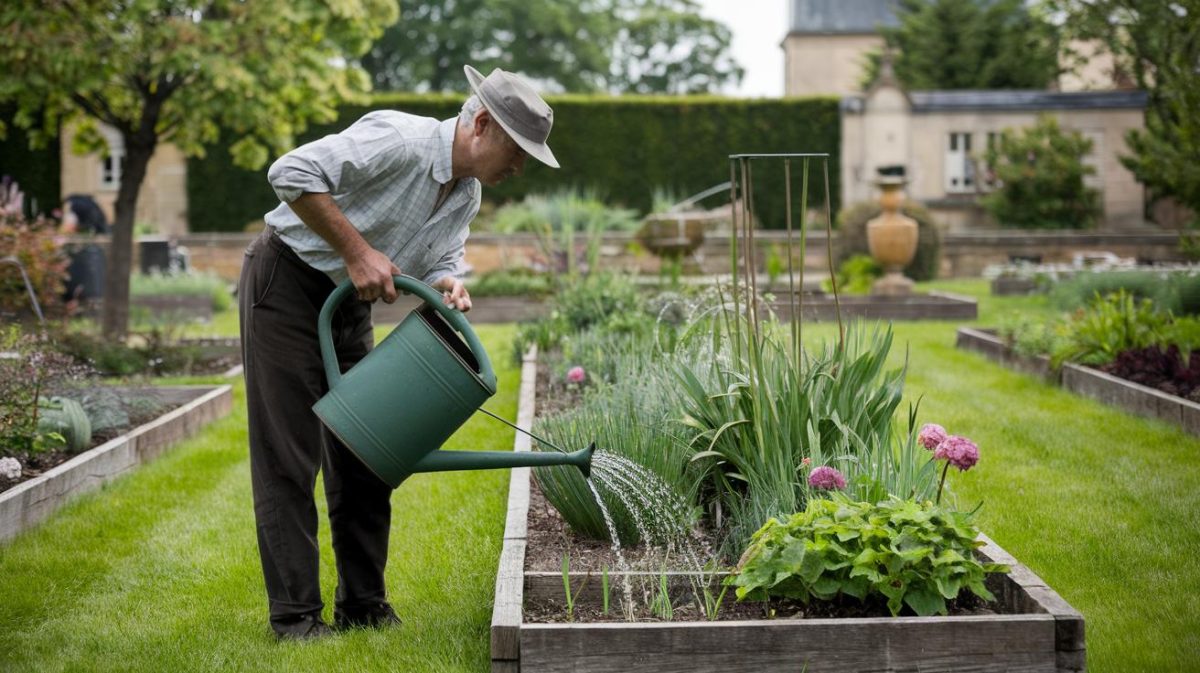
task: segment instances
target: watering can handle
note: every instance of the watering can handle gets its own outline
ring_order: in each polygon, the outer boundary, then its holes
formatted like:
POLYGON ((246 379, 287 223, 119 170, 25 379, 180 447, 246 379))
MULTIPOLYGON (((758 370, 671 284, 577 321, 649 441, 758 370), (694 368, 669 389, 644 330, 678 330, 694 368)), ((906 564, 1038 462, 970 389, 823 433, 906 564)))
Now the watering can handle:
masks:
MULTIPOLYGON (((426 284, 410 276, 396 275, 393 279, 396 288, 412 293, 439 312, 455 330, 462 334, 479 364, 479 376, 486 381, 491 381, 494 388, 495 375, 489 358, 480 341, 461 311, 445 305, 442 294, 426 284)), ((331 323, 333 314, 337 308, 355 289, 351 280, 345 280, 330 294, 321 310, 318 323, 318 330, 321 353, 329 386, 334 388, 341 379, 336 352, 333 344, 331 323)))

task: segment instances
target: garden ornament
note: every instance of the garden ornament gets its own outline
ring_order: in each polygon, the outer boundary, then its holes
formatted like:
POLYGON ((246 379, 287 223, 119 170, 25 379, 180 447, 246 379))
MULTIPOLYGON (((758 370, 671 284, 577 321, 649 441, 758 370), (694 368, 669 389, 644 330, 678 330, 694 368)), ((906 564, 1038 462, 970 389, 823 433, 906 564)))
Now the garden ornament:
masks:
POLYGON ((340 373, 330 326, 335 309, 355 288, 348 279, 339 285, 325 302, 318 320, 319 342, 330 391, 312 407, 319 418, 361 461, 394 489, 413 473, 555 465, 575 465, 588 477, 595 444, 577 452, 535 452, 447 451, 438 449, 496 390, 496 377, 488 356, 462 312, 445 305, 439 292, 412 277, 399 275, 393 277, 396 287, 420 297, 424 303, 405 318, 379 345, 344 375, 340 373))

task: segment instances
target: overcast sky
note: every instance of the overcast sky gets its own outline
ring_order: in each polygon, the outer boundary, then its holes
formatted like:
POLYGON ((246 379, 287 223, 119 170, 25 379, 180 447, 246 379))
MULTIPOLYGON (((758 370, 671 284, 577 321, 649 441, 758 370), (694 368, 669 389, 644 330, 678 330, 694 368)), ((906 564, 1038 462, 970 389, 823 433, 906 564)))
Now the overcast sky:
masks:
POLYGON ((787 33, 787 13, 788 0, 699 0, 702 15, 722 22, 733 31, 732 53, 735 59, 746 71, 741 86, 722 92, 734 95, 748 97, 778 97, 783 95, 783 52, 780 45, 787 33))

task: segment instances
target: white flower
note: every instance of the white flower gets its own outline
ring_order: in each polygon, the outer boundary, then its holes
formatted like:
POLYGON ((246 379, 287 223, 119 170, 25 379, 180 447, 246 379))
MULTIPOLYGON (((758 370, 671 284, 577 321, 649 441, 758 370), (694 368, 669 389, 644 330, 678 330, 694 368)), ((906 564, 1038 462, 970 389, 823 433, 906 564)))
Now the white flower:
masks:
POLYGON ((16 458, 8 457, 0 458, 0 477, 8 479, 16 479, 20 477, 22 472, 22 467, 20 463, 16 458))

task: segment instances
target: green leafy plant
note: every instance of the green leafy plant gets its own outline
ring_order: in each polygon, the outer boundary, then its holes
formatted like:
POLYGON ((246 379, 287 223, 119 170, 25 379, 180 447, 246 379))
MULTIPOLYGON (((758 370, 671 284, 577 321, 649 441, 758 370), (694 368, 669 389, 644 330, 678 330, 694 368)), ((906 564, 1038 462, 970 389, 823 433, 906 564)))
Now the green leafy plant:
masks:
POLYGON ((987 573, 1008 572, 1007 566, 976 561, 973 551, 983 545, 967 514, 956 512, 925 502, 894 498, 876 503, 858 502, 836 494, 830 499, 811 499, 805 509, 782 521, 772 518, 754 534, 731 580, 739 600, 763 600, 777 596, 805 601, 834 599, 844 594, 861 600, 874 596, 885 597, 889 611, 896 617, 905 605, 918 615, 947 614, 946 603, 965 589, 986 601, 995 599, 984 583, 987 573))
POLYGON ((1082 161, 1091 150, 1092 142, 1077 131, 1064 131, 1052 115, 1041 115, 1034 126, 1019 130, 1005 130, 997 143, 987 149, 984 159, 999 180, 1000 188, 982 198, 983 205, 1001 225, 1007 227, 1041 229, 1081 229, 1093 226, 1100 212, 1097 191, 1085 185, 1085 177, 1095 173, 1095 169, 1082 161))
POLYGON ((1156 310, 1152 301, 1146 299, 1138 300, 1124 290, 1105 296, 1097 296, 1087 308, 1076 311, 1063 326, 1064 341, 1051 355, 1051 365, 1058 369, 1065 361, 1089 365, 1098 365, 1112 362, 1121 351, 1143 348, 1163 342, 1165 332, 1171 320, 1169 315, 1156 310))
MULTIPOLYGON (((837 283, 839 291, 849 294, 865 295, 869 293, 875 280, 883 275, 883 270, 870 255, 856 254, 846 259, 839 265, 837 275, 837 283)), ((832 282, 828 280, 823 280, 822 287, 827 292, 832 292, 832 282)))
POLYGON ((523 269, 512 270, 504 269, 483 274, 469 280, 468 289, 472 297, 517 296, 540 298, 553 292, 553 280, 550 275, 523 269))

